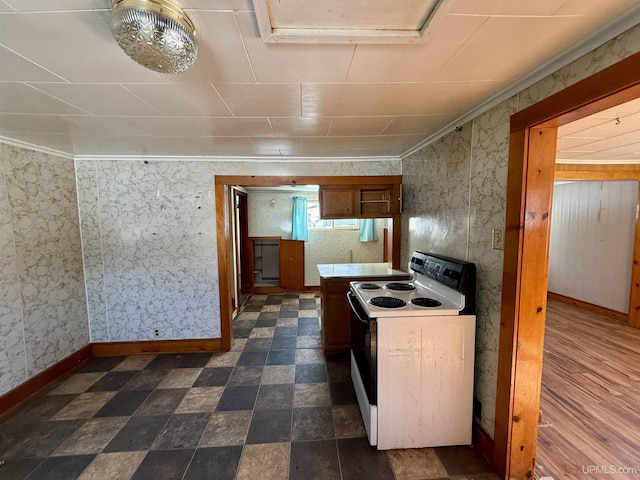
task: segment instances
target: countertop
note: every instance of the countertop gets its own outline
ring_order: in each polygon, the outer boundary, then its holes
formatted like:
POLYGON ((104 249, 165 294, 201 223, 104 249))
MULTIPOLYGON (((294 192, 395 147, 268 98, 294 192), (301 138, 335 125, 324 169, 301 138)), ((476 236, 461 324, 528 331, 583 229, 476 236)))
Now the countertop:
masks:
POLYGON ((346 264, 317 264, 320 277, 324 279, 335 278, 350 278, 380 276, 408 276, 407 272, 400 270, 390 268, 389 263, 350 263, 346 264))

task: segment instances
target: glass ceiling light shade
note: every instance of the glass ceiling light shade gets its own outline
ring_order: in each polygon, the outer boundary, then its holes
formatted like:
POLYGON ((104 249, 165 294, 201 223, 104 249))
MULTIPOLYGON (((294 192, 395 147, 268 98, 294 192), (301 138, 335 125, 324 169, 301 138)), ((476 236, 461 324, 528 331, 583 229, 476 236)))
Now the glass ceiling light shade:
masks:
POLYGON ((154 71, 162 73, 175 73, 184 72, 192 66, 196 59, 198 51, 195 28, 192 22, 184 11, 181 5, 172 0, 112 0, 112 13, 110 21, 110 27, 114 37, 126 54, 141 65, 154 71))

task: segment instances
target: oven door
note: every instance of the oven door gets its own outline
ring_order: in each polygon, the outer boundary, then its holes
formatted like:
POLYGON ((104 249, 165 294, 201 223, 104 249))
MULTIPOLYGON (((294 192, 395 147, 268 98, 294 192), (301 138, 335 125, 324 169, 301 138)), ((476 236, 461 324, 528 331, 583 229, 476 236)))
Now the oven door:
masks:
POLYGON ((376 380, 377 374, 376 349, 376 319, 371 319, 364 310, 360 304, 355 294, 348 292, 347 297, 351 311, 351 350, 357 364, 360 377, 363 383, 370 404, 376 405, 376 380))
POLYGON ((376 404, 377 390, 377 350, 376 331, 377 323, 375 318, 369 318, 357 299, 356 295, 349 291, 347 297, 351 311, 351 376, 370 444, 374 447, 377 443, 377 408, 376 404))

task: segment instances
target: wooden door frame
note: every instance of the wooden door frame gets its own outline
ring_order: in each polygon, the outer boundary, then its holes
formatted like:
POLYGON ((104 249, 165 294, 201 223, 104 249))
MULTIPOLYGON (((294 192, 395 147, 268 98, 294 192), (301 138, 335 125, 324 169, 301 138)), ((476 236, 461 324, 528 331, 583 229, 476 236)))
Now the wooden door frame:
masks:
POLYGON ((511 116, 510 134, 501 315, 493 460, 494 465, 504 478, 521 480, 534 478, 545 318, 551 204, 553 188, 557 127, 636 98, 640 97, 640 51, 599 72, 511 116))
POLYGON ((249 240, 248 229, 247 200, 248 196, 246 192, 238 188, 232 187, 234 195, 234 207, 238 209, 239 225, 235 225, 235 229, 239 230, 239 235, 235 231, 236 237, 240 237, 238 244, 236 247, 237 265, 240 274, 238 279, 239 285, 239 294, 247 293, 253 285, 252 262, 252 247, 249 240), (236 201, 236 195, 243 199, 242 203, 236 201))
MULTIPOLYGON (((230 197, 229 193, 232 186, 332 185, 377 184, 402 183, 402 175, 380 176, 269 176, 221 175, 214 177, 214 186, 216 210, 216 227, 220 312, 221 334, 221 349, 226 350, 231 349, 233 311, 231 299, 231 288, 230 275, 232 271, 232 235, 230 223, 230 197)), ((393 244, 392 267, 396 269, 400 268, 400 248, 401 214, 390 216, 392 220, 392 240, 393 244)))

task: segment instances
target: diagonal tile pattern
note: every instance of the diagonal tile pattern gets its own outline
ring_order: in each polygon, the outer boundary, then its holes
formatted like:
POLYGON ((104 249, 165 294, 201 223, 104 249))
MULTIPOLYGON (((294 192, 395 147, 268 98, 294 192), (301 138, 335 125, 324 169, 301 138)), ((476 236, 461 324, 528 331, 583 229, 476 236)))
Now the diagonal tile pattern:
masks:
POLYGON ((0 479, 96 480, 101 479, 205 480, 210 479, 399 480, 458 479, 497 480, 488 465, 472 447, 450 447, 380 452, 369 446, 351 383, 348 356, 325 357, 320 347, 319 305, 314 293, 252 295, 243 306, 234 324, 235 341, 230 352, 97 358, 0 420, 0 479))

